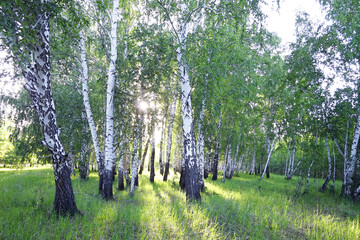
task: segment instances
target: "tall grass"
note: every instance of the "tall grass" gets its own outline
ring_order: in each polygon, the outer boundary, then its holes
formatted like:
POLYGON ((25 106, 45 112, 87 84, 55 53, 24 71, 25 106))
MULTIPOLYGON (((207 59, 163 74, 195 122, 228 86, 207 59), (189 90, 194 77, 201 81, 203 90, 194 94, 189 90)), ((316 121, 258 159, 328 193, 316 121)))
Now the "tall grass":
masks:
MULTIPOLYGON (((201 203, 186 203, 185 194, 178 189, 178 177, 173 175, 168 182, 163 182, 158 173, 154 184, 149 183, 148 175, 140 175, 140 187, 135 191, 135 196, 131 198, 127 191, 117 191, 114 184, 115 200, 105 202, 97 193, 97 173, 91 173, 88 183, 73 176, 73 186, 78 207, 82 213, 72 218, 66 217, 57 217, 52 211, 52 201, 54 197, 54 183, 52 169, 35 169, 37 170, 7 171, 0 171, 0 239, 360 239, 359 217, 360 207, 354 203, 338 198, 338 191, 334 196, 330 193, 317 193, 314 186, 307 195, 296 196, 296 180, 286 181, 280 176, 273 175, 269 178, 259 182, 258 177, 242 174, 224 182, 207 180, 201 203)), ((337 183, 336 189, 340 189, 342 183, 337 183)))

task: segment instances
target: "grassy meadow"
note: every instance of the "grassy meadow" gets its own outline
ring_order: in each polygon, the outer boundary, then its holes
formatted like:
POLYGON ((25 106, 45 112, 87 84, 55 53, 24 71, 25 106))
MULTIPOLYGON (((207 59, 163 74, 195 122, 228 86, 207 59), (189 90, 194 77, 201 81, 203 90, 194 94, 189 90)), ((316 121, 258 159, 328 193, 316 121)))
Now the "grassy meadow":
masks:
POLYGON ((178 188, 178 176, 171 175, 169 182, 163 182, 158 173, 154 184, 150 183, 146 174, 139 177, 140 187, 136 189, 135 196, 131 198, 128 191, 117 191, 114 184, 114 200, 106 202, 97 194, 98 181, 96 172, 91 173, 88 183, 80 179, 77 175, 73 177, 73 185, 77 205, 82 213, 72 218, 66 217, 57 217, 52 211, 52 203, 55 190, 52 169, 46 167, 21 170, 0 169, 0 239, 360 239, 360 206, 349 201, 343 200, 338 197, 342 182, 337 182, 335 197, 329 192, 317 193, 315 180, 311 180, 312 186, 309 194, 296 196, 297 177, 290 181, 284 180, 282 176, 272 174, 270 179, 259 181, 259 177, 242 174, 226 182, 206 180, 206 192, 202 193, 202 203, 187 203, 183 192, 178 188))

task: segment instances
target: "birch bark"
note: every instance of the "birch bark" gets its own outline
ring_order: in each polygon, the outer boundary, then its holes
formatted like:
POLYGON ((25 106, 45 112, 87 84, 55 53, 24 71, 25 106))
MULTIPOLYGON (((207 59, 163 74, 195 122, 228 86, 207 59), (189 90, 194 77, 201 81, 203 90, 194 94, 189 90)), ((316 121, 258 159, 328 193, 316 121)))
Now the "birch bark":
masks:
POLYGON ((357 150, 359 141, 360 133, 360 113, 357 117, 357 122, 355 127, 353 140, 352 142, 349 161, 346 162, 346 165, 344 171, 344 181, 342 195, 347 197, 352 195, 351 194, 351 187, 353 183, 353 179, 355 168, 355 167, 357 160, 357 150))
POLYGON ((49 26, 49 13, 41 11, 38 21, 38 43, 33 51, 34 61, 30 63, 25 73, 25 88, 28 92, 32 100, 38 116, 44 138, 43 143, 50 152, 51 153, 56 187, 54 202, 54 209, 57 214, 66 215, 74 215, 78 210, 75 201, 70 175, 71 171, 67 156, 60 138, 56 120, 56 113, 50 83, 51 70, 50 53, 50 46, 49 37, 50 33, 49 26))
POLYGON ((184 58, 184 54, 186 51, 186 40, 188 32, 187 30, 188 26, 187 19, 184 17, 190 14, 188 7, 186 3, 182 2, 180 5, 181 10, 181 14, 183 18, 181 21, 180 26, 178 33, 178 42, 179 46, 176 53, 180 77, 181 93, 182 108, 183 126, 184 146, 185 168, 185 182, 186 196, 189 201, 197 200, 201 199, 199 186, 198 181, 198 173, 195 150, 195 142, 193 128, 193 119, 192 110, 191 91, 190 80, 186 63, 184 58))
POLYGON ((269 143, 269 147, 267 153, 267 160, 265 165, 264 170, 259 180, 262 180, 267 170, 271 157, 274 147, 275 143, 276 143, 277 137, 275 136, 271 145, 270 147, 270 141, 269 143))
POLYGON ((212 166, 212 171, 213 177, 212 175, 212 180, 217 180, 218 169, 219 155, 221 140, 221 111, 220 113, 219 121, 218 123, 217 130, 216 143, 214 155, 212 166))
POLYGON ((80 31, 80 43, 81 61, 82 71, 81 75, 82 87, 83 101, 85 109, 86 116, 89 126, 92 139, 93 146, 95 154, 96 162, 98 166, 99 180, 99 194, 102 194, 102 185, 103 171, 102 173, 103 160, 98 136, 95 123, 92 112, 89 98, 88 77, 88 69, 86 53, 85 44, 85 40, 84 35, 82 31, 80 31))
POLYGON ((328 140, 328 136, 325 137, 325 142, 327 151, 328 163, 328 173, 324 183, 320 189, 321 192, 323 192, 325 191, 327 186, 331 179, 332 165, 332 161, 330 149, 328 140))
POLYGON ((168 129, 167 147, 166 156, 165 170, 164 172, 163 181, 167 181, 167 179, 169 172, 169 167, 171 155, 172 139, 173 130, 173 126, 175 115, 176 106, 177 100, 177 95, 175 94, 173 102, 172 110, 171 115, 169 120, 168 129))
POLYGON ((114 92, 116 72, 115 71, 115 66, 117 58, 117 24, 119 8, 119 0, 113 0, 113 8, 111 17, 110 46, 110 60, 108 72, 107 86, 106 97, 106 136, 105 143, 106 141, 105 156, 104 167, 103 190, 103 197, 106 199, 111 199, 113 196, 112 186, 113 180, 113 167, 114 161, 113 157, 114 131, 114 92))
POLYGON ((202 124, 203 124, 204 118, 205 105, 206 97, 206 90, 208 82, 208 75, 206 74, 204 85, 205 91, 205 93, 202 100, 201 109, 199 118, 198 129, 197 148, 197 159, 198 163, 199 179, 200 190, 203 191, 205 187, 204 184, 204 166, 205 162, 204 157, 204 144, 205 146, 204 140, 204 136, 202 124))

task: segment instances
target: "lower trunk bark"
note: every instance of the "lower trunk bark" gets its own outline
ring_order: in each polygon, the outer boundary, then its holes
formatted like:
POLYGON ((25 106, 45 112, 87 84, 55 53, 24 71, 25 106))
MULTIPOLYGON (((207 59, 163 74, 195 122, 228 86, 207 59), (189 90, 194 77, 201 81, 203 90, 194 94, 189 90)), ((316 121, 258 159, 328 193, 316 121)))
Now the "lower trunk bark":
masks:
POLYGON ((152 149, 150 163, 150 182, 154 182, 155 172, 154 164, 155 162, 155 138, 153 138, 152 143, 152 149))
POLYGON ((112 169, 105 169, 103 174, 103 188, 102 195, 104 199, 109 200, 113 198, 113 193, 112 189, 113 181, 113 173, 112 169))
POLYGON ((72 185, 70 177, 71 171, 69 167, 65 164, 64 164, 60 172, 58 169, 54 169, 56 173, 55 174, 55 184, 56 188, 54 202, 54 209, 57 214, 64 215, 68 215, 72 216, 76 213, 78 212, 77 205, 76 207, 73 191, 72 185))
POLYGON ((320 191, 323 192, 325 191, 327 186, 331 179, 331 174, 332 170, 331 163, 332 161, 330 151, 328 140, 328 139, 327 135, 325 139, 327 152, 328 158, 328 165, 329 165, 328 169, 328 173, 324 183, 321 188, 320 191))

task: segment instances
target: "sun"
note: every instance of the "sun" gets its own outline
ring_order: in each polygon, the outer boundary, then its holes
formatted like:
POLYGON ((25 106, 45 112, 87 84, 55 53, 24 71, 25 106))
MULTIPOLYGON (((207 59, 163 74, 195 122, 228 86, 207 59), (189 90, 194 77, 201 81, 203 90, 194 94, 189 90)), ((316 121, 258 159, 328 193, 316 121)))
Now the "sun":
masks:
POLYGON ((138 104, 138 108, 142 111, 146 111, 149 107, 148 103, 145 101, 140 101, 138 104))

